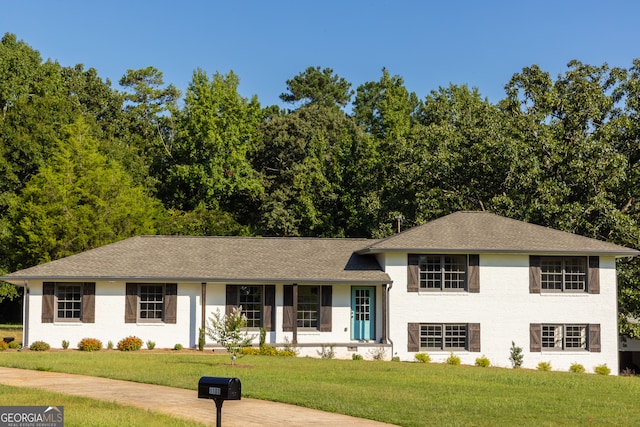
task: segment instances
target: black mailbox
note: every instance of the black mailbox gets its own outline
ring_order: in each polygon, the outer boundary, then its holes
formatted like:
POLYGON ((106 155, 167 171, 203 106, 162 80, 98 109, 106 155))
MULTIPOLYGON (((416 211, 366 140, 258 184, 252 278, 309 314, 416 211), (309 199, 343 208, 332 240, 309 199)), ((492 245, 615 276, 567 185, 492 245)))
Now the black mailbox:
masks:
POLYGON ((198 398, 221 400, 241 400, 241 381, 237 378, 213 377, 205 376, 200 378, 198 386, 198 398))

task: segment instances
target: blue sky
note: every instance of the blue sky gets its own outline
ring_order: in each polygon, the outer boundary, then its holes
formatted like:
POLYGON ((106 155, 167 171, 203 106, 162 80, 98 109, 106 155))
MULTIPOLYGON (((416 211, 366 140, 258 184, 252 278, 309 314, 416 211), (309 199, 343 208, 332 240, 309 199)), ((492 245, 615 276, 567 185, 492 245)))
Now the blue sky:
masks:
POLYGON ((112 0, 99 2, 88 0, 4 0, 0 8, 0 33, 11 32, 40 52, 43 59, 51 58, 68 67, 80 63, 96 69, 101 77, 110 79, 114 88, 126 70, 154 66, 164 73, 165 83, 172 83, 184 92, 196 67, 209 73, 234 71, 240 78, 240 93, 246 97, 257 95, 262 105, 281 104, 278 97, 286 88, 286 81, 310 66, 329 67, 356 87, 365 82, 379 80, 383 66, 404 79, 407 88, 423 98, 433 90, 451 83, 475 87, 493 103, 504 97, 504 84, 524 67, 537 64, 554 77, 566 70, 566 65, 572 58, 594 65, 630 67, 633 59, 640 57, 638 21, 640 2, 632 0, 479 1, 325 0, 312 2, 303 0, 173 1, 112 0))

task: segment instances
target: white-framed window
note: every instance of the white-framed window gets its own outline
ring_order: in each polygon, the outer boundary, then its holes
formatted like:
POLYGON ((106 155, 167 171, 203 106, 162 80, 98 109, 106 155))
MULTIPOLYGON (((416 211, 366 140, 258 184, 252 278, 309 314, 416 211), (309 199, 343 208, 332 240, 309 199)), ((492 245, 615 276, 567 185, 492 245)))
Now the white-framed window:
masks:
POLYGON ((58 283, 55 290, 56 298, 56 321, 80 321, 82 312, 82 285, 78 283, 58 283))
POLYGON ((332 299, 332 285, 294 285, 284 285, 283 290, 283 320, 282 327, 284 332, 291 332, 298 329, 315 330, 322 332, 331 332, 332 328, 332 311, 333 306, 332 299))
POLYGON ((236 307, 240 307, 247 320, 247 328, 254 329, 264 328, 269 331, 273 330, 275 323, 275 285, 251 284, 226 284, 226 290, 225 313, 229 315, 236 307))
POLYGON ((162 321, 164 310, 164 289, 163 285, 155 284, 142 284, 138 287, 140 288, 139 293, 138 318, 142 321, 162 321))
POLYGON ((238 304, 242 309, 242 314, 244 314, 247 319, 247 327, 252 328, 258 328, 262 327, 263 287, 264 286, 253 286, 243 285, 237 287, 238 291, 238 304))
POLYGON ((585 324, 542 324, 542 334, 541 338, 542 350, 586 350, 588 347, 587 338, 588 326, 585 324))
POLYGON ((420 324, 420 351, 435 350, 464 350, 468 349, 468 324, 430 324, 420 324))
POLYGON ((95 323, 95 292, 96 286, 94 282, 43 282, 42 295, 42 302, 41 323, 68 322, 95 323))
POLYGON ((318 322, 320 307, 320 286, 298 286, 297 319, 297 327, 302 328, 318 328, 319 326, 318 322))
POLYGON ((434 291, 462 291, 466 290, 467 284, 466 276, 467 260, 465 255, 425 255, 419 257, 419 287, 421 290, 434 291))
POLYGON ((177 284, 173 283, 126 283, 125 314, 125 323, 134 323, 138 322, 145 323, 176 323, 177 319, 177 284))
POLYGON ((587 289, 587 261, 586 257, 549 257, 540 257, 541 287, 542 291, 553 292, 585 292, 587 289))

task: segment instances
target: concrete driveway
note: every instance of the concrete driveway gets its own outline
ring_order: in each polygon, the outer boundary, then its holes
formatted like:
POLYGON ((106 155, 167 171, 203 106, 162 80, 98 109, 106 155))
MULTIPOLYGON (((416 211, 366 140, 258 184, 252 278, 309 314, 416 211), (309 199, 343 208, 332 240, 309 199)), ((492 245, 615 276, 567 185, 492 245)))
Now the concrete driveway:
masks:
MULTIPOLYGON (((0 384, 38 389, 118 403, 173 416, 197 421, 205 424, 216 425, 216 412, 214 400, 198 399, 196 391, 124 381, 52 372, 37 371, 0 367, 0 384)), ((223 426, 332 426, 345 426, 362 427, 391 426, 388 424, 285 404, 246 398, 236 401, 227 401, 223 404, 222 415, 223 426)))

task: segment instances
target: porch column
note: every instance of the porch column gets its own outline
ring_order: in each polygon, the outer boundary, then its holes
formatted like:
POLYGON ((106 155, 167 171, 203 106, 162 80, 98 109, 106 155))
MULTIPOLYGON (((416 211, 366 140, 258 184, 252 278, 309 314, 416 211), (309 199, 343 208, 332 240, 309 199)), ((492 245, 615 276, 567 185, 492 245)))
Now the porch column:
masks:
POLYGON ((388 284, 382 284, 382 325, 381 344, 388 344, 388 319, 387 321, 388 313, 388 284))
POLYGON ((202 282, 201 285, 201 328, 206 331, 206 282, 202 282))
POLYGON ((292 295, 293 303, 293 313, 294 319, 293 317, 292 331, 293 335, 292 336, 292 344, 298 344, 297 337, 297 323, 298 301, 298 284, 294 283, 292 286, 293 292, 292 290, 293 297, 292 295))

